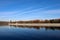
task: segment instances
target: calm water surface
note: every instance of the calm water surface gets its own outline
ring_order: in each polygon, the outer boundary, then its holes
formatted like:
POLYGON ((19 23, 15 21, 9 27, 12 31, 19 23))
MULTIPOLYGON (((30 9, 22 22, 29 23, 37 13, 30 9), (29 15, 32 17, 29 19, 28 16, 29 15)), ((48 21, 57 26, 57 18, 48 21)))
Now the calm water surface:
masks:
POLYGON ((20 27, 8 26, 0 26, 0 40, 60 40, 60 29, 58 28, 32 28, 28 27, 30 28, 24 27, 20 27))

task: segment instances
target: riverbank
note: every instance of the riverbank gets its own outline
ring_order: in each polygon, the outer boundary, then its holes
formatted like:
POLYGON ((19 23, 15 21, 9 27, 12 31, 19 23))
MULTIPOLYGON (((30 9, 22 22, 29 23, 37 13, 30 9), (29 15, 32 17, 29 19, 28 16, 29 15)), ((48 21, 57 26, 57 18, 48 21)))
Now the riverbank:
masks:
POLYGON ((53 26, 57 27, 55 26, 60 27, 60 23, 23 23, 21 24, 17 23, 13 24, 15 23, 10 23, 7 25, 16 26, 46 26, 51 27, 49 26, 55 27, 53 26))

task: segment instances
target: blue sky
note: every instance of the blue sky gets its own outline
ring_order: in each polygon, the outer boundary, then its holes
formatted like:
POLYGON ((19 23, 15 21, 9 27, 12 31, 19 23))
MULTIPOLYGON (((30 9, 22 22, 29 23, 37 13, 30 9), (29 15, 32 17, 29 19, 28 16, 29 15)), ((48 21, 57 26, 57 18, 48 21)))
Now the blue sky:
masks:
POLYGON ((60 0, 0 0, 0 20, 27 20, 40 19, 50 19, 55 18, 53 19, 57 18, 60 18, 60 0))

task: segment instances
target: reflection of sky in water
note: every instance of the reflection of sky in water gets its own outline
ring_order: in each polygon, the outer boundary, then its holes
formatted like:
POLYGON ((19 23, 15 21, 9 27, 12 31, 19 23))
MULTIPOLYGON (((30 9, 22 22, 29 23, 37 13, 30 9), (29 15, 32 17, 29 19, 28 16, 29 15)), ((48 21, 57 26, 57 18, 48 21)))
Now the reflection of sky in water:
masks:
POLYGON ((18 28, 12 27, 8 28, 10 27, 8 26, 4 27, 0 27, 0 39, 10 38, 11 40, 11 38, 14 39, 29 39, 27 40, 32 39, 37 39, 35 40, 40 39, 48 39, 46 40, 51 39, 56 39, 54 40, 60 39, 60 30, 45 30, 45 28, 36 29, 32 28, 18 28))

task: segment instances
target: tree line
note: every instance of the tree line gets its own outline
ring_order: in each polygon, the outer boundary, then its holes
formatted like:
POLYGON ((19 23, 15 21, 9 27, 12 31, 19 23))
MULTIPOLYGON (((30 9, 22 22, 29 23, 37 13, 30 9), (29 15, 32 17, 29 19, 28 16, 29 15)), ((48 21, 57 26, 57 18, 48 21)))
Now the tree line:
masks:
POLYGON ((60 23, 60 19, 53 19, 49 20, 36 20, 24 21, 20 21, 10 22, 13 23, 60 23))

